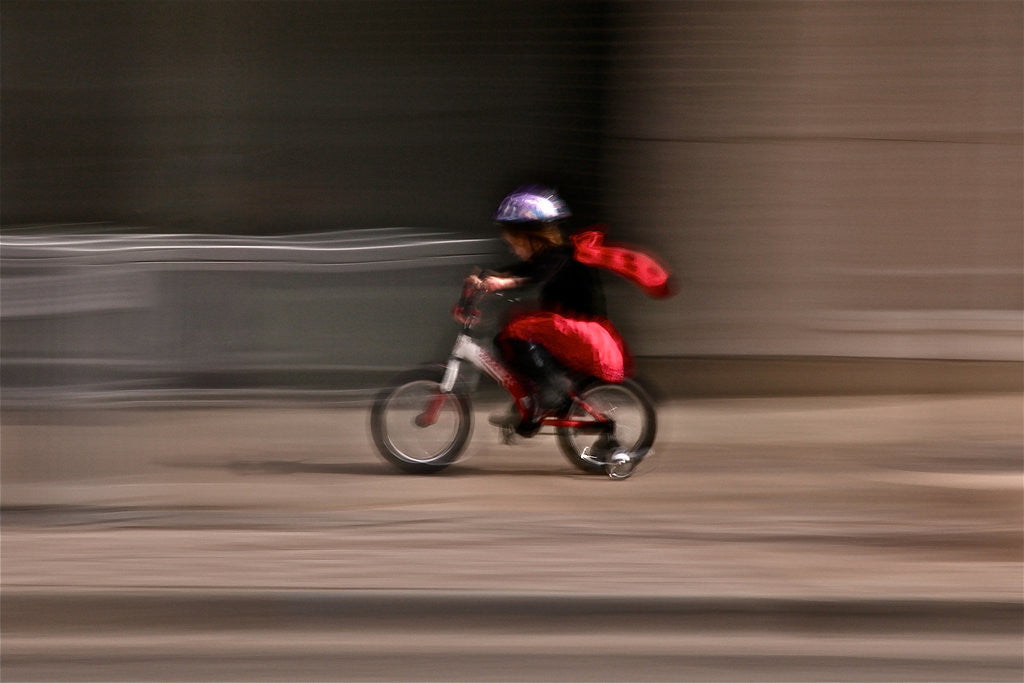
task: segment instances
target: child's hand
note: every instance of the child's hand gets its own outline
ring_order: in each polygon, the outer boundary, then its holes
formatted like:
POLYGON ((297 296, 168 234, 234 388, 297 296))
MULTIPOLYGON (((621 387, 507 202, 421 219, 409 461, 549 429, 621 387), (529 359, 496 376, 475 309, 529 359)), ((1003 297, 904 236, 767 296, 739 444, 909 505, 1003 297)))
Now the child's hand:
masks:
POLYGON ((480 287, 487 292, 493 292, 511 288, 513 287, 515 282, 513 278, 506 278, 495 276, 485 277, 481 282, 480 287))
POLYGON ((475 274, 472 274, 464 280, 466 286, 481 290, 488 292, 493 292, 517 287, 520 283, 518 279, 511 277, 504 277, 493 275, 486 276, 482 278, 475 274))

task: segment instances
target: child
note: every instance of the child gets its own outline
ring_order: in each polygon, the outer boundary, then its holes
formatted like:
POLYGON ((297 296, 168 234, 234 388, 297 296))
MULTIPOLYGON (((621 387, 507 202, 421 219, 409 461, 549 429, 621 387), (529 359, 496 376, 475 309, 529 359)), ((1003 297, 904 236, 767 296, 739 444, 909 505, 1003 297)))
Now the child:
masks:
POLYGON ((502 230, 502 236, 520 261, 483 278, 473 275, 466 279, 469 285, 492 291, 539 286, 539 310, 516 316, 506 324, 497 338, 498 346, 504 358, 531 394, 525 416, 516 411, 491 421, 512 427, 522 436, 532 436, 538 431, 541 419, 546 415, 566 413, 571 403, 568 392, 572 384, 566 370, 611 381, 620 381, 630 373, 630 358, 620 335, 606 318, 605 300, 598 270, 577 260, 576 248, 564 237, 559 223, 572 215, 569 208, 556 192, 548 188, 534 186, 519 188, 502 201, 493 217, 502 230))

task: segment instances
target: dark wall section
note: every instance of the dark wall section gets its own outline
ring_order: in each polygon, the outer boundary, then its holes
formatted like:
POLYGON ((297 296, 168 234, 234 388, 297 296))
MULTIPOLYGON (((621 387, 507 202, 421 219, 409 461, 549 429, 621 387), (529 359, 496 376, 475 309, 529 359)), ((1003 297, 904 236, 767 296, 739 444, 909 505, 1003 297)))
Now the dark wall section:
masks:
POLYGON ((4 0, 2 30, 2 224, 62 221, 107 221, 169 230, 267 233, 408 224, 478 229, 509 184, 535 179, 557 182, 585 216, 601 191, 602 96, 608 38, 603 2, 354 1, 162 2, 28 2, 4 0))

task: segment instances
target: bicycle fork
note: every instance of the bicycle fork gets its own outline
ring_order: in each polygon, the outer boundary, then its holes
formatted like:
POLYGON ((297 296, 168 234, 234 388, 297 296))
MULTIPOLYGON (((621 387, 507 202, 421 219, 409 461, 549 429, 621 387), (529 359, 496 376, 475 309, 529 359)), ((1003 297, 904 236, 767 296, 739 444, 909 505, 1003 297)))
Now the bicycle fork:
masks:
MULTIPOLYGON (((441 409, 447 400, 451 397, 457 382, 464 362, 468 362, 491 373, 484 361, 487 356, 485 350, 478 345, 469 335, 462 333, 457 338, 447 363, 445 372, 437 394, 433 396, 423 411, 414 420, 416 426, 427 427, 432 425, 436 422, 441 409)), ((495 361, 496 366, 500 368, 495 361)))

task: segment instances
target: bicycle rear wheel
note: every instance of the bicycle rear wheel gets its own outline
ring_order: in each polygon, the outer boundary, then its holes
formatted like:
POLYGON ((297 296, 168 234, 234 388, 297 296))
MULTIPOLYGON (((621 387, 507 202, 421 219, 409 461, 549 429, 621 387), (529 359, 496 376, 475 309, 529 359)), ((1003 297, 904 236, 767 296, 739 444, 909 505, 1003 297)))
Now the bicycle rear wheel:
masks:
POLYGON ((468 441, 472 426, 472 412, 468 396, 460 392, 444 393, 440 389, 444 368, 411 371, 402 375, 378 395, 371 411, 371 433, 376 447, 385 460, 405 472, 419 474, 436 473, 454 462, 462 453, 468 441))
POLYGON ((607 470, 601 460, 590 457, 599 448, 602 440, 612 439, 615 444, 635 457, 643 457, 650 450, 656 435, 656 413, 652 400, 639 384, 630 380, 619 383, 596 381, 585 387, 569 411, 568 418, 586 420, 592 417, 581 405, 581 400, 598 414, 614 423, 612 431, 604 435, 568 427, 559 427, 556 432, 562 454, 576 467, 586 472, 603 473, 607 470))

